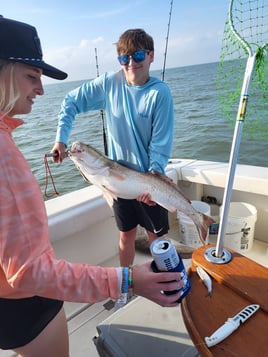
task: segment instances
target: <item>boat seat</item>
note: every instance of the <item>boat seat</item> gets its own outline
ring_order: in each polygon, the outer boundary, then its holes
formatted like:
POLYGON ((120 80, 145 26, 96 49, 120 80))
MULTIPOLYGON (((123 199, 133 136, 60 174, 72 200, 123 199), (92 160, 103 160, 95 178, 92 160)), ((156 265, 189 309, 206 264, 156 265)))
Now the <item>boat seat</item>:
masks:
POLYGON ((199 354, 192 342, 184 325, 181 314, 180 306, 172 308, 164 308, 142 297, 137 297, 124 307, 118 310, 97 326, 98 333, 94 340, 100 357, 127 357, 148 356, 161 357, 165 356, 172 357, 184 356, 191 357, 197 357, 199 354))

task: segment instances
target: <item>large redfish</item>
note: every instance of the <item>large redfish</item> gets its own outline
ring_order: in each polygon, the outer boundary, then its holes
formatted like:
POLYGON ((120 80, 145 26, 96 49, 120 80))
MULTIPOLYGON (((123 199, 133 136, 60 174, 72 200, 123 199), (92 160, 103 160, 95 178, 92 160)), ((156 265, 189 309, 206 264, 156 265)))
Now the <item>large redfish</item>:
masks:
POLYGON ((175 212, 177 210, 181 211, 191 219, 198 229, 201 241, 205 244, 205 239, 207 235, 208 227, 214 222, 212 218, 195 210, 191 203, 179 189, 177 185, 164 175, 147 172, 148 173, 139 172, 124 166, 108 158, 92 147, 77 141, 73 143, 69 152, 69 156, 76 166, 85 180, 97 186, 102 190, 104 197, 111 207, 114 200, 118 197, 125 199, 134 199, 144 193, 149 193, 152 201, 157 203, 171 212, 175 212))

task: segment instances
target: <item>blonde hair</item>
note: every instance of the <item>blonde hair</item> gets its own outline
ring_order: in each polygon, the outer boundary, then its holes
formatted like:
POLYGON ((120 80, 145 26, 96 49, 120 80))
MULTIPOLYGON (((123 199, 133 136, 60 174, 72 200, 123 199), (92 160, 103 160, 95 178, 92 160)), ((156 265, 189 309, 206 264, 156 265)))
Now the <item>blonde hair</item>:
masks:
POLYGON ((16 102, 20 96, 19 90, 18 89, 16 85, 16 80, 14 72, 14 70, 16 63, 8 60, 2 59, 0 59, 0 111, 1 111, 5 114, 7 114, 13 109, 16 102), (10 68, 9 81, 9 89, 7 89, 7 87, 3 77, 8 68, 10 68))

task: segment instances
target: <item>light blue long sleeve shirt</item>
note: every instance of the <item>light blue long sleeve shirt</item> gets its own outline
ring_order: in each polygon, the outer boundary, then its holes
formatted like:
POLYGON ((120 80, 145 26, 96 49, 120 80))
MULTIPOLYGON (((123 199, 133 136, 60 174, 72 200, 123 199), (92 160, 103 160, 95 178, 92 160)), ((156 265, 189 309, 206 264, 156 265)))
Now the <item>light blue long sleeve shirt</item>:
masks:
POLYGON ((173 138, 174 117, 172 96, 168 87, 165 83, 156 78, 151 77, 148 82, 141 86, 135 86, 127 84, 123 70, 115 73, 105 73, 92 81, 86 82, 76 89, 68 93, 63 101, 59 115, 58 127, 56 137, 56 142, 64 142, 67 146, 73 123, 77 114, 87 112, 91 110, 105 110, 105 115, 107 123, 109 157, 114 160, 126 166, 139 171, 145 172, 154 170, 163 173, 171 153, 173 138))

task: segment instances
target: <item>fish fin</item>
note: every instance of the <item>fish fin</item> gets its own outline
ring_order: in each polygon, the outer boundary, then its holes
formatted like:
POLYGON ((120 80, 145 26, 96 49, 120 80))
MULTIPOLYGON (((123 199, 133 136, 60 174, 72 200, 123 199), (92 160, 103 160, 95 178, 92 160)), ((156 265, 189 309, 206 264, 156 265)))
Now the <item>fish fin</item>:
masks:
MULTIPOLYGON (((191 202, 187 196, 183 193, 177 185, 171 178, 164 174, 160 173, 156 171, 151 171, 153 172, 146 172, 145 175, 155 176, 167 184, 172 186, 185 200, 189 203, 191 203, 191 202)), ((172 208, 170 209, 166 207, 163 207, 171 211, 169 212, 174 212, 178 209, 176 208, 172 208)))
MULTIPOLYGON (((166 184, 173 187, 188 203, 192 203, 191 202, 179 188, 173 180, 166 175, 158 172, 156 171, 151 171, 153 172, 148 172, 144 173, 144 176, 153 177, 151 178, 156 178, 166 184)), ((176 206, 171 206, 169 202, 167 201, 166 203, 162 202, 155 202, 157 203, 167 210, 172 213, 176 212, 178 209, 178 207, 176 206)))
POLYGON ((119 198, 110 191, 103 187, 102 188, 102 193, 104 198, 107 202, 111 209, 113 205, 113 201, 118 199, 119 198))
POLYGON ((168 183, 173 183, 174 185, 174 181, 171 178, 166 175, 156 171, 152 171, 145 173, 147 174, 156 176, 161 179, 168 183))
POLYGON ((90 183, 91 183, 91 182, 82 172, 78 166, 77 167, 81 175, 85 182, 90 183))

